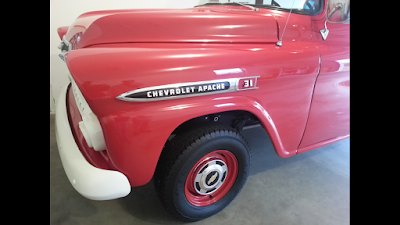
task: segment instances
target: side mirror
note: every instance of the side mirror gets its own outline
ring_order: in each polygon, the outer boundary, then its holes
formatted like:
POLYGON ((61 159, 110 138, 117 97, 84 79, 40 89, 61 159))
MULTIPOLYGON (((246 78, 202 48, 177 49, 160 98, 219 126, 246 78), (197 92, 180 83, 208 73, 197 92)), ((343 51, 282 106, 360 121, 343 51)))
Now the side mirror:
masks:
POLYGON ((350 18, 350 0, 330 0, 328 6, 328 12, 334 11, 334 9, 336 13, 333 13, 328 19, 327 17, 327 21, 333 23, 342 23, 348 21, 350 18), (335 9, 337 6, 337 4, 341 4, 341 5, 340 9, 335 9), (336 12, 336 10, 340 10, 338 11, 336 12))
POLYGON ((323 40, 327 40, 326 39, 329 33, 329 30, 327 29, 326 22, 337 23, 342 23, 348 21, 350 18, 350 6, 349 1, 344 0, 344 2, 337 2, 339 1, 343 1, 343 0, 330 0, 328 4, 328 10, 327 10, 329 13, 326 20, 325 21, 324 26, 325 28, 320 30, 323 40), (339 13, 334 13, 337 12, 339 13))

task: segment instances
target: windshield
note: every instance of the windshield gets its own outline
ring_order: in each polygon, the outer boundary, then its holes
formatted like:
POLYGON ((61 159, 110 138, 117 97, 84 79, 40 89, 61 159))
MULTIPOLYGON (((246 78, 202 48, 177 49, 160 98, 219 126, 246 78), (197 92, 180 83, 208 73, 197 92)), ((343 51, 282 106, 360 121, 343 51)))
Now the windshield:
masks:
POLYGON ((244 4, 253 6, 259 8, 265 8, 272 9, 289 12, 291 8, 293 13, 311 15, 316 15, 320 13, 322 9, 323 4, 323 0, 244 0, 240 1, 228 0, 200 0, 199 3, 201 5, 236 5, 241 6, 233 2, 238 2, 244 4))

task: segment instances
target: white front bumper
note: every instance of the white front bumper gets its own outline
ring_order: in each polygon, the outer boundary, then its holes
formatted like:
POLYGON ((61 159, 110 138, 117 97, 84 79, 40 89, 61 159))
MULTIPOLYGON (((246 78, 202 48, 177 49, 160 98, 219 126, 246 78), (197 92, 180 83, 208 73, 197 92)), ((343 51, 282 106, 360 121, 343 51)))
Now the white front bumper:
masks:
POLYGON ((68 85, 66 85, 62 90, 58 99, 55 118, 56 130, 56 136, 60 157, 65 171, 69 180, 73 186, 80 194, 89 199, 96 200, 106 200, 119 198, 127 195, 131 192, 131 187, 126 176, 120 172, 116 171, 106 170, 97 168, 88 163, 79 149, 74 139, 68 120, 66 104, 66 100, 68 85))

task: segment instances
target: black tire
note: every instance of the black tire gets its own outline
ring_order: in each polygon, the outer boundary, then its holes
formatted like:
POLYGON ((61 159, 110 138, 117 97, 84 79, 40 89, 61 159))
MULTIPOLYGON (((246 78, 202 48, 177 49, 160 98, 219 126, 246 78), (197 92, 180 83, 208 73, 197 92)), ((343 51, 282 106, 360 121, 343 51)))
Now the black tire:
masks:
MULTIPOLYGON (((160 200, 167 211, 176 218, 186 222, 191 222, 200 220, 216 214, 228 205, 238 194, 247 180, 251 164, 251 151, 247 143, 241 134, 236 130, 228 126, 216 125, 211 126, 201 127, 175 137, 167 143, 162 153, 156 170, 154 176, 154 181, 155 189, 160 200), (201 170, 198 174, 193 172, 195 168, 199 171, 199 161, 204 162, 203 157, 211 154, 219 154, 222 158, 229 156, 235 158, 237 162, 231 171, 221 172, 223 170, 218 170, 212 171, 207 174, 201 170), (212 194, 208 195, 204 193, 188 192, 188 187, 191 183, 189 177, 194 177, 194 175, 200 176, 204 176, 203 186, 217 180, 213 185, 222 186, 209 190, 212 194), (208 203, 204 206, 193 205, 188 199, 193 195, 197 195, 202 198, 213 199, 213 194, 216 194, 215 203, 208 203), (208 179, 211 175, 215 175, 213 179, 208 179), (185 190, 188 194, 189 198, 186 197, 185 190), (227 191, 229 191, 225 194, 220 194, 227 191), (237 171, 237 175, 233 171, 237 171)), ((215 166, 210 168, 218 167, 216 162, 218 161, 218 165, 223 165, 224 161, 219 161, 213 158, 209 163, 215 166)), ((196 190, 200 190, 198 185, 194 185, 196 190)), ((229 168, 227 164, 224 168, 229 168)), ((207 164, 204 168, 208 168, 207 164)))

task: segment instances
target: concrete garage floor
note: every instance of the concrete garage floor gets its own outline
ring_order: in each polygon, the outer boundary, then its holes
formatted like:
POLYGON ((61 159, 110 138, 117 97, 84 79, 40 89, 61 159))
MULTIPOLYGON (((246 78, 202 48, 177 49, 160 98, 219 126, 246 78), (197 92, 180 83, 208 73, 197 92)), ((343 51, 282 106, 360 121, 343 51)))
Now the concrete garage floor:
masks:
MULTIPOLYGON (((327 225, 350 224, 350 218, 350 168, 349 139, 344 140, 324 147, 284 159, 277 156, 265 131, 261 128, 254 128, 243 131, 254 152, 253 164, 251 175, 238 197, 227 207, 215 216, 190 224, 219 224, 234 225, 238 224, 305 225, 323 224, 327 225)), ((94 201, 86 199, 76 192, 69 182, 62 166, 57 147, 54 130, 54 115, 50 115, 50 224, 119 224, 185 224, 173 219, 163 208, 154 191, 152 181, 145 186, 134 188, 128 196, 120 199, 105 201, 94 201)))

